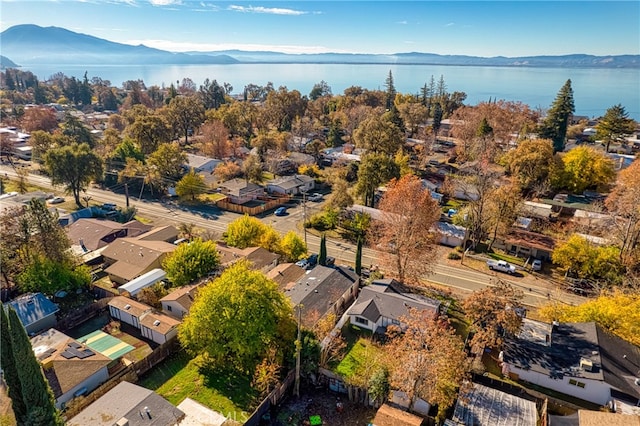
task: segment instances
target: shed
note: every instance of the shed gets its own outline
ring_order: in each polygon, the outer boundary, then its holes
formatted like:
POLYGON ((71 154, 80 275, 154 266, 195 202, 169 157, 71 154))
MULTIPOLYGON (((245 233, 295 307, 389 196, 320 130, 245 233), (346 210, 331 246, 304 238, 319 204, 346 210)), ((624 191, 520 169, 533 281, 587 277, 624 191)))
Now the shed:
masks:
POLYGON ((143 288, 149 287, 162 280, 166 278, 166 272, 161 269, 156 268, 132 280, 126 284, 118 288, 119 293, 122 294, 128 293, 132 296, 136 296, 143 288))
POLYGON ((378 410, 372 424, 375 426, 422 426, 424 419, 412 414, 391 406, 387 404, 383 404, 378 410))

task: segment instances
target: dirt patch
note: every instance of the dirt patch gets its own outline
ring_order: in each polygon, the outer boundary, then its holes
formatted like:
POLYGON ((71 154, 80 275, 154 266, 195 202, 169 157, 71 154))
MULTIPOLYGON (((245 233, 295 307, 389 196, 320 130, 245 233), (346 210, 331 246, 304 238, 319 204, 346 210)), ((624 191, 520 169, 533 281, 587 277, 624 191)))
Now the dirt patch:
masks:
POLYGON ((323 425, 340 426, 367 426, 375 416, 376 409, 359 404, 349 402, 346 395, 333 393, 324 389, 306 389, 302 387, 300 399, 290 395, 271 415, 271 420, 264 424, 272 426, 296 426, 311 425, 310 416, 320 416, 323 425))

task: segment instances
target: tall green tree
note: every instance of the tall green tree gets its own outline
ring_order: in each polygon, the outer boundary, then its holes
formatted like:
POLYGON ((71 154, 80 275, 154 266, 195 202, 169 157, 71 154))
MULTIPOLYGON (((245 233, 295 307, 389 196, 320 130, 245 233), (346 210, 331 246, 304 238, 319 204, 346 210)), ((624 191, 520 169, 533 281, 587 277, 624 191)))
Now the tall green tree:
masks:
POLYGON ((239 261, 225 270, 222 275, 201 289, 188 314, 179 328, 179 339, 189 352, 195 355, 202 355, 206 364, 213 368, 233 368, 244 373, 253 373, 259 362, 271 351, 275 351, 278 360, 282 362, 294 343, 295 326, 292 306, 284 294, 279 291, 276 283, 269 279, 261 272, 251 270, 248 261, 239 261))
POLYGON ((17 366, 14 360, 11 338, 8 320, 4 305, 0 303, 0 367, 3 372, 3 377, 8 389, 8 395, 12 403, 12 407, 17 423, 21 425, 26 421, 27 409, 22 396, 22 390, 17 366))
POLYGON ((188 145, 188 138, 191 133, 195 132, 196 128, 200 126, 205 120, 205 107, 200 97, 194 95, 190 96, 177 96, 171 99, 167 108, 168 121, 173 127, 176 133, 184 136, 184 145, 188 145))
POLYGON ((169 184, 179 180, 182 176, 183 172, 183 167, 187 162, 186 154, 178 144, 179 143, 166 143, 160 144, 157 150, 148 157, 147 164, 154 169, 162 180, 164 186, 168 186, 169 184))
POLYGON ((325 233, 322 233, 320 241, 319 253, 318 258, 318 263, 323 266, 327 265, 326 264, 327 253, 326 242, 326 237, 325 233))
POLYGON ((360 275, 362 270, 362 252, 363 238, 359 236, 357 242, 357 246, 355 262, 355 271, 357 275, 360 275))
POLYGON ((204 241, 200 238, 196 238, 188 243, 178 245, 175 251, 167 256, 163 262, 163 268, 166 272, 169 279, 175 286, 182 286, 188 284, 197 280, 216 270, 220 264, 220 257, 215 244, 213 241, 204 241))
POLYGON ((243 249, 247 247, 254 247, 259 246, 271 251, 277 251, 280 242, 279 235, 275 229, 271 226, 263 223, 258 219, 245 214, 245 215, 228 224, 226 231, 222 237, 227 245, 243 249))
POLYGON ((636 125, 635 121, 629 118, 625 109, 620 103, 606 110, 604 117, 599 120, 596 126, 596 137, 599 139, 604 141, 606 145, 606 151, 608 154, 611 143, 623 143, 626 136, 631 135, 635 131, 636 125))
POLYGON ((378 187, 386 183, 393 178, 398 178, 400 175, 400 169, 393 159, 385 154, 380 154, 372 153, 363 155, 362 161, 358 170, 358 180, 355 189, 355 193, 362 197, 365 205, 369 207, 374 207, 375 201, 375 192, 378 187))
POLYGON ((394 78, 390 69, 388 75, 385 81, 385 108, 390 111, 393 106, 397 91, 394 84, 394 78))
POLYGON ((50 173, 52 182, 55 185, 66 184, 66 190, 72 194, 76 203, 79 208, 83 208, 80 198, 80 192, 85 190, 87 186, 92 180, 101 178, 103 171, 103 163, 99 156, 86 143, 80 144, 74 143, 71 145, 49 150, 45 155, 45 164, 50 173))
POLYGON ((42 369, 34 354, 32 346, 25 330, 15 310, 10 307, 8 311, 8 318, 14 362, 17 368, 21 386, 23 402, 27 409, 25 425, 42 426, 63 425, 55 407, 53 394, 43 374, 42 369))
POLYGON ((354 132, 353 137, 356 144, 359 148, 364 148, 368 152, 384 154, 391 158, 397 152, 404 142, 404 135, 400 128, 392 122, 390 114, 386 114, 380 117, 373 115, 363 121, 354 132))
POLYGON ((538 134, 541 139, 549 139, 553 141, 554 152, 564 151, 567 130, 570 117, 575 111, 573 92, 570 79, 569 78, 559 91, 544 120, 540 127, 538 134))

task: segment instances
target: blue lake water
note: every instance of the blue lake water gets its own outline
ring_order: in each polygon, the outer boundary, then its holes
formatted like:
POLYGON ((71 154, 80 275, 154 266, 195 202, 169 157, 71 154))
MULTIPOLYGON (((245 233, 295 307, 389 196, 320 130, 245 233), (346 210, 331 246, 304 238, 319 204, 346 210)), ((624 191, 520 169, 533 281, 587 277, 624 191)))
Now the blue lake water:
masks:
POLYGON ((396 90, 401 93, 417 93, 434 76, 436 83, 443 75, 449 92, 460 91, 467 93, 465 104, 474 105, 490 98, 521 102, 533 108, 548 108, 567 79, 571 78, 577 115, 596 117, 603 115, 607 108, 621 103, 633 119, 640 121, 640 71, 636 69, 546 68, 519 68, 463 66, 362 64, 235 64, 223 65, 81 66, 29 66, 23 68, 35 73, 41 81, 58 72, 81 79, 86 70, 89 78, 97 76, 110 81, 113 86, 120 86, 124 81, 142 79, 147 86, 155 85, 166 86, 188 77, 199 86, 206 78, 233 85, 233 93, 240 93, 247 84, 265 85, 271 81, 275 87, 285 86, 290 90, 298 90, 304 95, 308 94, 315 84, 323 80, 329 84, 334 94, 341 94, 349 86, 360 86, 367 89, 384 89, 384 82, 389 72, 393 74, 396 90))

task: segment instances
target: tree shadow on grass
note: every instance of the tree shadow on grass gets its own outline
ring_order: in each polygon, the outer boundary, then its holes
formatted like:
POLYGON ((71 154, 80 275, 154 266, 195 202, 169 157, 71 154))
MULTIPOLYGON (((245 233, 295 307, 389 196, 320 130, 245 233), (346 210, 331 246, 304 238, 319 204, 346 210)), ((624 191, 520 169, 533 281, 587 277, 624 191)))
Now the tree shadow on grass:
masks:
POLYGON ((259 394, 256 390, 251 387, 252 376, 242 373, 230 368, 214 368, 205 364, 202 364, 197 367, 199 372, 203 377, 203 382, 206 387, 214 389, 229 399, 236 405, 242 407, 253 407, 259 394))

